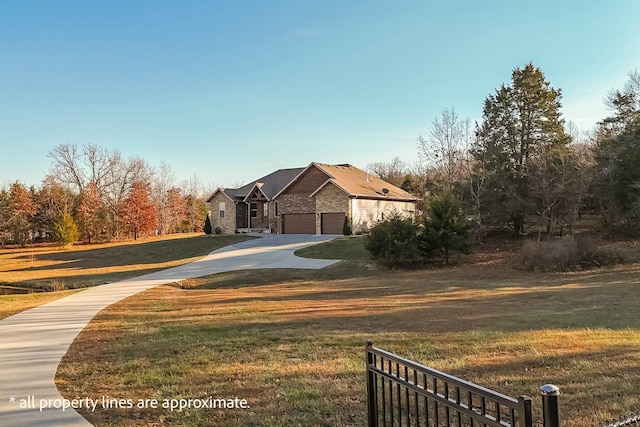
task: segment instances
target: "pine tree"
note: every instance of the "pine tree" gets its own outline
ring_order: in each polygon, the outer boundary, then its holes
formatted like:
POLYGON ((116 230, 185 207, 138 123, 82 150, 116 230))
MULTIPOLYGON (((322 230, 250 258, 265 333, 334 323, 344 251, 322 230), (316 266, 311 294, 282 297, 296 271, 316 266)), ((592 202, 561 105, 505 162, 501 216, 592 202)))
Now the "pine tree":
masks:
POLYGON ((61 246, 69 247, 70 246, 79 239, 80 235, 78 228, 72 217, 68 212, 64 212, 60 218, 54 223, 53 237, 56 242, 60 243, 61 246))
POLYGON ((447 192, 440 196, 435 196, 429 206, 429 213, 424 222, 424 226, 420 240, 420 249, 427 256, 437 253, 444 255, 445 263, 449 264, 450 252, 454 250, 464 251, 468 249, 471 226, 464 213, 460 203, 456 200, 452 194, 447 192))
POLYGON ((639 221, 640 193, 637 184, 640 180, 640 73, 636 71, 629 73, 629 79, 622 90, 615 90, 610 92, 605 100, 607 107, 612 110, 614 114, 598 123, 598 128, 594 150, 597 165, 598 175, 596 181, 596 192, 602 208, 605 220, 612 226, 621 218, 631 219, 635 222, 639 221))
POLYGON ((523 68, 516 68, 512 74, 512 83, 508 86, 502 85, 500 89, 485 99, 483 111, 483 120, 476 132, 477 141, 474 149, 476 157, 483 160, 490 177, 494 198, 488 202, 490 209, 489 216, 499 221, 504 219, 513 225, 515 234, 524 232, 525 219, 528 214, 535 212, 535 206, 530 196, 530 184, 529 167, 532 158, 543 151, 551 149, 559 155, 566 151, 570 140, 564 129, 564 121, 561 117, 560 108, 561 91, 552 88, 540 69, 529 63, 523 68))

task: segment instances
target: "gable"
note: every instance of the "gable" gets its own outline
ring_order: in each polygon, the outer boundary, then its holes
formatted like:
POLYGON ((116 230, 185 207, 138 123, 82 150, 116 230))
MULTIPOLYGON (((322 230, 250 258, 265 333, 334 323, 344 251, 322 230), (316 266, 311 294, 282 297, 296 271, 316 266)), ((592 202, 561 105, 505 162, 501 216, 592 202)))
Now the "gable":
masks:
POLYGON ((298 194, 308 196, 315 192, 320 187, 331 177, 325 173, 314 164, 312 164, 307 168, 279 194, 289 194, 287 195, 298 194))
POLYGON ((206 202, 212 202, 215 198, 219 198, 219 196, 223 196, 227 199, 234 201, 233 197, 227 193, 224 188, 218 188, 206 200, 206 202))
POLYGON ((247 193, 246 197, 243 199, 245 202, 249 200, 262 200, 266 201, 269 200, 268 198, 262 190, 263 183, 257 183, 253 186, 251 191, 247 193))

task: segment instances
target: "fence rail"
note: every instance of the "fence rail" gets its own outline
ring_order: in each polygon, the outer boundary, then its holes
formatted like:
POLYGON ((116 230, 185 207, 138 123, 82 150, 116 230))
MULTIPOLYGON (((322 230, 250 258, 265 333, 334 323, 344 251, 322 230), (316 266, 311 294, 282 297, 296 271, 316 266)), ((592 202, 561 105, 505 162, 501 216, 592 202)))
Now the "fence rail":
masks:
MULTIPOLYGON (((480 427, 534 427, 530 397, 522 396, 516 399, 428 367, 373 346, 371 341, 366 342, 367 399, 369 427, 389 426, 426 427, 480 427)), ((535 426, 550 427, 560 427, 560 413, 558 404, 559 388, 551 384, 545 384, 540 389, 542 396, 542 424, 537 422, 535 426)), ((636 413, 626 418, 611 421, 602 427, 640 427, 640 414, 636 413)))
POLYGON ((388 426, 424 426, 428 427, 453 426, 532 427, 531 398, 522 395, 517 399, 510 397, 425 366, 373 346, 369 340, 366 347, 368 408, 369 427, 388 426))

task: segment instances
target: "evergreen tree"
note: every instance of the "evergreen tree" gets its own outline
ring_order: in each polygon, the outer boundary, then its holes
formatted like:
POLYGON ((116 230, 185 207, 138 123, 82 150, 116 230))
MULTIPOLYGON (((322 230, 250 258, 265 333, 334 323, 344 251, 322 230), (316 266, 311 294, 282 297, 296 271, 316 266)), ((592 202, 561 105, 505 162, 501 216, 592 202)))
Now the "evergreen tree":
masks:
POLYGON ((515 233, 523 233, 526 215, 536 211, 530 196, 530 183, 529 169, 531 158, 544 150, 552 148, 552 152, 559 154, 566 150, 571 138, 565 133, 563 120, 560 113, 561 91, 552 88, 540 69, 529 63, 523 68, 517 68, 513 71, 511 85, 503 86, 485 99, 483 111, 483 120, 476 132, 477 139, 474 151, 477 158, 482 159, 490 178, 493 197, 487 201, 490 211, 488 215, 499 221, 507 221, 512 224, 515 233))
POLYGON ((447 192, 440 196, 435 196, 430 204, 428 216, 425 218, 423 230, 420 239, 420 248, 424 255, 428 256, 438 252, 443 255, 445 259, 445 263, 448 264, 450 256, 450 252, 454 250, 466 251, 469 247, 469 238, 471 230, 471 225, 467 219, 463 211, 460 203, 456 200, 452 194, 447 192))
POLYGON ((212 228, 210 218, 207 214, 203 230, 206 235, 211 235, 212 233, 212 228))
POLYGON ((389 218, 383 221, 379 222, 370 230, 370 234, 366 238, 365 247, 369 252, 373 259, 382 264, 391 267, 403 267, 412 266, 420 262, 422 258, 418 246, 418 235, 419 227, 409 219, 403 217, 398 213, 393 213, 389 218))
POLYGON ((348 236, 350 236, 352 233, 352 226, 351 221, 349 217, 345 216, 344 222, 343 225, 343 235, 348 236))
POLYGON ((606 222, 613 227, 619 219, 632 219, 637 222, 640 194, 638 183, 640 179, 640 73, 637 71, 629 73, 629 79, 622 90, 615 90, 610 92, 605 100, 607 107, 612 110, 614 114, 598 123, 594 153, 597 164, 596 192, 606 222))
POLYGON ((72 217, 68 212, 64 212, 60 218, 54 223, 53 237, 55 241, 66 247, 70 246, 79 239, 80 235, 78 228, 72 217))

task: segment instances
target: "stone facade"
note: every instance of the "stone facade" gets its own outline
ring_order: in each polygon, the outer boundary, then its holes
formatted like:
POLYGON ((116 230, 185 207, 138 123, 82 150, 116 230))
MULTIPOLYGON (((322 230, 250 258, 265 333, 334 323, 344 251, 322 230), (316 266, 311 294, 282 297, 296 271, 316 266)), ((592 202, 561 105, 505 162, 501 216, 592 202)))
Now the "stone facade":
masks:
POLYGON ((315 198, 304 194, 284 194, 278 197, 279 207, 280 214, 301 213, 315 213, 315 198))
MULTIPOLYGON (((316 203, 315 212, 322 213, 344 213, 347 218, 351 218, 349 195, 335 185, 331 183, 320 190, 316 195, 316 203)), ((321 234, 321 217, 319 214, 316 219, 316 234, 321 234)))
POLYGON ((236 231, 236 207, 234 201, 230 200, 224 193, 219 192, 207 203, 210 216, 212 228, 215 234, 215 230, 218 226, 223 234, 234 234, 236 231), (220 213, 224 210, 224 214, 220 213))

